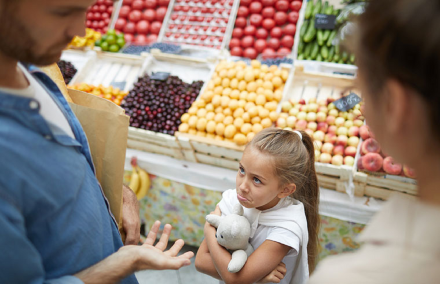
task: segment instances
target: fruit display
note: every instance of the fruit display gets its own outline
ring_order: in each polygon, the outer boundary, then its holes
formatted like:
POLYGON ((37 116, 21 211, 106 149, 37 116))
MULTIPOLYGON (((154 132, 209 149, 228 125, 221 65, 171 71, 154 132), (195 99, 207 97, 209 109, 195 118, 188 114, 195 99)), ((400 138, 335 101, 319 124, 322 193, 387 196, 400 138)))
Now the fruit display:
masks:
POLYGON ((125 41, 144 45, 156 42, 161 29, 163 21, 165 17, 169 3, 169 0, 124 0, 123 5, 120 10, 118 19, 115 24, 116 31, 125 33, 125 41))
POLYGON ((97 86, 89 85, 85 83, 79 83, 81 84, 70 85, 68 86, 69 88, 89 93, 100 97, 109 100, 118 105, 121 105, 122 100, 123 100, 128 93, 128 92, 121 91, 119 88, 114 88, 113 86, 105 87, 101 85, 97 86))
POLYGON ((362 139, 360 153, 357 163, 357 169, 361 171, 376 172, 387 173, 385 174, 405 176, 411 178, 416 178, 414 170, 406 166, 396 162, 392 157, 383 152, 381 148, 379 143, 375 139, 374 135, 368 125, 364 125, 360 127, 359 133, 362 139))
POLYGON ((124 34, 122 33, 116 33, 115 30, 108 30, 108 32, 95 42, 95 46, 100 47, 102 51, 115 52, 119 52, 120 49, 124 47, 126 42, 125 43, 124 34))
POLYGON ((232 33, 232 38, 229 45, 231 55, 254 59, 260 54, 262 54, 263 59, 284 57, 290 54, 294 44, 294 38, 296 31, 296 26, 299 16, 299 12, 302 6, 302 1, 294 0, 263 0, 261 1, 253 0, 240 1, 240 3, 234 29, 232 33))
POLYGON ((234 0, 177 0, 173 6, 170 18, 166 24, 164 37, 162 41, 168 43, 191 45, 219 49, 221 48, 231 14, 234 0))
POLYGON ((109 25, 111 21, 111 17, 113 12, 113 0, 97 0, 96 3, 87 10, 86 21, 86 27, 94 30, 101 33, 106 33, 109 25))
POLYGON ((357 104, 354 108, 346 112, 342 112, 338 110, 333 102, 334 98, 316 101, 316 99, 312 98, 306 104, 305 99, 284 101, 281 105, 282 112, 277 121, 277 126, 284 129, 288 129, 301 130, 306 132, 313 138, 315 146, 315 161, 323 163, 330 163, 337 166, 344 165, 353 166, 360 141, 360 127, 365 123, 360 109, 361 105, 357 104))
POLYGON ((181 118, 182 123, 179 127, 179 132, 225 141, 234 142, 238 145, 246 145, 259 132, 265 128, 271 127, 279 115, 276 110, 279 102, 282 98, 284 85, 288 77, 288 71, 281 70, 276 66, 263 65, 254 59, 249 67, 243 61, 235 62, 222 61, 217 65, 213 74, 202 95, 194 102, 189 110, 181 118))
POLYGON ((139 78, 139 79, 121 105, 130 117, 130 126, 172 135, 178 128, 181 122, 180 118, 188 109, 198 96, 203 85, 203 81, 195 81, 191 83, 183 82, 178 76, 170 76, 163 80, 154 79, 148 75, 139 78))
POLYGON ((69 48, 82 48, 87 47, 92 48, 95 44, 95 42, 101 38, 101 33, 88 28, 87 27, 85 37, 83 37, 75 36, 72 40, 68 47, 69 48))
POLYGON ((57 64, 61 72, 64 79, 64 81, 66 85, 70 83, 70 82, 77 72, 77 70, 71 62, 60 60, 57 64))
POLYGON ((151 182, 148 173, 137 165, 137 160, 134 156, 131 161, 132 169, 132 173, 130 178, 130 182, 129 186, 131 190, 135 193, 138 200, 140 200, 145 197, 149 190, 151 186, 151 182))
POLYGON ((341 12, 340 10, 336 10, 333 5, 329 5, 327 0, 323 5, 322 0, 316 0, 315 4, 312 0, 307 2, 307 6, 305 12, 305 19, 300 28, 300 41, 298 44, 298 49, 297 60, 310 60, 330 62, 345 64, 354 64, 355 60, 354 54, 349 54, 346 50, 341 50, 339 41, 334 39, 337 35, 337 30, 316 29, 315 24, 315 18, 317 14, 333 15, 338 16, 341 12))

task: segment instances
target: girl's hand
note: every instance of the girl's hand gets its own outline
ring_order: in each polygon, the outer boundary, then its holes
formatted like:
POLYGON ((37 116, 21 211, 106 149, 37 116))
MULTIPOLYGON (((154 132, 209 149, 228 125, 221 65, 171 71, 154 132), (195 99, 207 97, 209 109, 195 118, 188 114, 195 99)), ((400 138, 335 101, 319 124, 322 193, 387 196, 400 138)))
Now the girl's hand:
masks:
POLYGON ((257 284, 268 283, 280 283, 283 278, 284 278, 287 271, 284 263, 282 261, 274 270, 258 282, 257 283, 257 284))

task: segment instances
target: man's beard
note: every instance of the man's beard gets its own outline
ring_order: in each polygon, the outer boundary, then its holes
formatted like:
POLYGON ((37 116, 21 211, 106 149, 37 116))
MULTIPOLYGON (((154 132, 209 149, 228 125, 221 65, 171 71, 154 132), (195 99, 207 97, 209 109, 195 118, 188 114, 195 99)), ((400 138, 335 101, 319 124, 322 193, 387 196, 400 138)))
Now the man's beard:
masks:
POLYGON ((48 50, 56 50, 51 53, 47 52, 44 54, 39 54, 35 53, 37 45, 24 25, 14 15, 18 14, 15 10, 16 5, 12 4, 4 4, 9 1, 4 1, 2 5, 6 5, 0 14, 0 52, 9 57, 21 62, 28 63, 40 66, 44 66, 52 64, 58 61, 60 57, 62 49, 70 42, 66 39, 66 44, 58 44, 48 50))

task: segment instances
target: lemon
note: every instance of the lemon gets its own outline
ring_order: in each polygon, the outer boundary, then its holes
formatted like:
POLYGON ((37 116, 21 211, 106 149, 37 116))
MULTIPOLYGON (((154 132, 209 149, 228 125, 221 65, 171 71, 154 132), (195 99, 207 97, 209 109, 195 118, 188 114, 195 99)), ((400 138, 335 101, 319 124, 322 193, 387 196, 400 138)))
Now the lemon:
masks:
POLYGON ((256 99, 256 103, 257 105, 261 105, 262 106, 266 104, 266 99, 265 95, 259 94, 261 95, 258 95, 256 99))
POLYGON ((221 82, 222 87, 224 88, 228 88, 230 85, 230 80, 227 78, 223 78, 223 80, 221 82))
POLYGON ((190 114, 186 113, 182 115, 181 120, 182 123, 187 123, 190 117, 190 114))
POLYGON ((281 86, 283 83, 282 79, 280 77, 276 76, 274 78, 273 76, 271 83, 272 81, 273 86, 277 88, 281 86))
POLYGON ((239 82, 237 78, 233 78, 230 82, 229 87, 233 89, 237 89, 238 87, 239 82))
POLYGON ((259 124, 261 122, 261 118, 257 116, 256 116, 252 118, 251 121, 252 124, 259 124))
POLYGON ((215 128, 215 133, 220 136, 223 136, 225 131, 225 127, 223 123, 218 123, 215 128))
POLYGON ((259 110, 259 117, 263 119, 269 117, 270 112, 269 111, 269 110, 262 108, 264 109, 259 110))
POLYGON ((246 135, 250 132, 252 131, 252 125, 249 123, 244 123, 240 129, 241 133, 244 133, 242 134, 246 135))
POLYGON ((261 125, 264 128, 268 128, 272 126, 272 120, 269 118, 264 118, 263 120, 262 118, 261 125))
POLYGON ((236 128, 235 126, 231 124, 231 125, 226 126, 224 133, 225 138, 230 139, 234 137, 236 133, 236 128))
POLYGON ((257 123, 255 123, 252 127, 252 132, 256 133, 256 134, 263 130, 263 126, 261 124, 257 123))
POLYGON ((237 109, 238 107, 238 100, 234 99, 232 99, 231 101, 230 99, 229 105, 228 105, 231 110, 233 111, 237 109))
POLYGON ((244 123, 244 122, 243 118, 239 117, 237 117, 236 119, 235 117, 234 124, 233 122, 234 126, 236 126, 237 129, 240 129, 244 123))
POLYGON ((197 123, 198 119, 196 116, 191 116, 188 121, 188 124, 190 128, 196 128, 197 123))
POLYGON ((238 133, 239 134, 235 134, 234 138, 234 142, 238 145, 244 145, 248 143, 247 138, 244 134, 238 133))
POLYGON ((214 119, 216 114, 213 112, 208 112, 206 115, 206 119, 209 121, 214 119))
POLYGON ((234 111, 233 116, 236 118, 241 117, 244 113, 244 109, 240 108, 238 108, 234 111))
POLYGON ((236 99, 238 100, 240 96, 240 91, 235 89, 236 90, 232 90, 229 96, 230 96, 231 99, 236 99))
POLYGON ((244 81, 240 81, 237 88, 238 88, 239 91, 245 91, 247 87, 247 83, 244 81))
POLYGON ((225 115, 222 113, 217 113, 214 118, 214 121, 217 123, 222 123, 225 118, 225 115))
POLYGON ((255 76, 253 72, 254 71, 247 71, 244 76, 245 81, 249 82, 253 82, 255 80, 255 76))
POLYGON ((217 124, 213 121, 209 121, 206 125, 206 131, 209 133, 214 133, 215 131, 216 126, 217 124))
POLYGON ((202 118, 204 118, 205 117, 207 113, 206 109, 202 108, 198 110, 197 113, 197 117, 202 118))
POLYGON ((245 112, 242 116, 242 118, 245 123, 249 123, 251 120, 251 118, 248 112, 245 112))
POLYGON ((189 125, 187 123, 184 123, 180 124, 180 125, 178 129, 179 129, 179 132, 186 133, 187 133, 189 129, 189 125))
POLYGON ((247 101, 250 102, 255 102, 257 96, 256 93, 252 92, 250 92, 247 97, 247 101))

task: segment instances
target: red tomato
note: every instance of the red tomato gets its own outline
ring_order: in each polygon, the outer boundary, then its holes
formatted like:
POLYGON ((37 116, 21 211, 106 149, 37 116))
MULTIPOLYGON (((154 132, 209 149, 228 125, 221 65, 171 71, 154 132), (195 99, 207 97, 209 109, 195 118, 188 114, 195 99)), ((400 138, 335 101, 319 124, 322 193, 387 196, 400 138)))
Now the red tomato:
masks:
POLYGON ((276 2, 275 7, 278 11, 282 11, 287 12, 289 8, 289 2, 286 0, 280 0, 276 2))
POLYGON ((270 32, 271 37, 274 38, 281 38, 282 34, 282 29, 279 27, 274 27, 270 32))
POLYGON ((262 24, 263 28, 264 28, 269 31, 270 30, 272 30, 275 26, 275 21, 272 19, 264 19, 263 23, 262 24))
POLYGON ((159 0, 158 3, 159 6, 168 7, 170 1, 168 0, 159 0))
POLYGON ((147 41, 149 44, 153 43, 157 41, 157 35, 155 34, 150 34, 149 36, 148 34, 147 41))
POLYGON ((254 45, 254 38, 251 36, 246 36, 242 38, 241 43, 241 47, 246 48, 250 47, 254 45))
POLYGON ((294 40, 292 36, 288 35, 286 35, 282 38, 281 42, 281 46, 288 48, 292 48, 294 44, 294 40))
POLYGON ((139 34, 144 34, 146 35, 148 33, 149 29, 150 26, 148 22, 144 20, 140 20, 136 25, 136 32, 139 34))
POLYGON ((98 26, 101 30, 102 29, 105 27, 105 22, 102 20, 98 22, 98 26))
POLYGON ((247 17, 249 14, 249 10, 248 8, 244 6, 241 6, 238 8, 237 17, 247 17))
POLYGON ((243 51, 241 47, 237 46, 236 46, 232 48, 230 52, 232 56, 236 56, 241 57, 243 55, 243 51))
POLYGON ((275 50, 274 50, 271 48, 267 48, 263 51, 262 56, 263 54, 263 59, 274 58, 275 58, 275 54, 276 54, 275 50))
POLYGON ((244 35, 251 35, 253 36, 255 34, 256 30, 257 29, 253 26, 247 26, 243 31, 244 35))
POLYGON ((145 0, 145 8, 155 9, 157 5, 157 1, 155 0, 145 0))
POLYGON ((266 40, 262 39, 257 39, 255 42, 254 46, 257 52, 260 53, 266 48, 267 44, 266 45, 266 40))
POLYGON ((237 17, 235 24, 235 27, 242 28, 244 28, 245 27, 247 22, 246 19, 247 18, 241 17, 237 17))
POLYGON ((144 35, 137 35, 135 38, 135 43, 141 44, 143 45, 147 44, 148 41, 146 36, 144 35))
MULTIPOLYGON (((156 21, 152 23, 150 29, 151 33, 157 35, 160 33, 160 30, 162 26, 162 23, 157 21, 156 21)), ((182 26, 183 28, 183 25, 182 26)))
POLYGON ((91 9, 92 12, 99 12, 99 5, 93 5, 91 9))
POLYGON ((280 26, 286 23, 287 19, 287 14, 284 12, 276 12, 275 17, 274 15, 274 19, 276 23, 276 24, 280 26))
POLYGON ((272 38, 268 41, 267 46, 269 47, 275 50, 276 50, 280 47, 280 43, 279 39, 275 38, 272 38))
POLYGON ((110 22, 110 18, 105 18, 107 19, 104 19, 105 26, 108 26, 110 22))
POLYGON ((125 19, 121 18, 117 19, 117 20, 115 24, 115 29, 121 31, 123 30, 127 22, 125 19))
POLYGON ((143 19, 148 21, 151 22, 155 20, 156 14, 155 10, 151 9, 148 9, 143 12, 143 19))
POLYGON ((236 38, 234 38, 230 40, 229 47, 231 49, 235 47, 239 47, 241 43, 240 44, 240 39, 236 38))
POLYGON ((111 15, 113 12, 113 6, 110 6, 109 8, 108 6, 107 13, 111 15))
POLYGON ((256 27, 257 27, 261 26, 263 19, 263 17, 259 14, 252 14, 250 17, 250 24, 256 27))
POLYGON ((290 3, 290 8, 292 11, 296 11, 299 12, 301 8, 302 4, 302 2, 300 1, 296 1, 296 0, 290 3))
POLYGON ((136 25, 134 23, 130 22, 128 22, 125 26, 123 30, 123 31, 126 35, 127 33, 130 34, 134 34, 136 29, 136 25))
POLYGON ((266 7, 262 10, 262 14, 263 18, 268 18, 272 19, 274 17, 275 13, 275 9, 272 7, 266 7))
POLYGON ((182 9, 182 11, 187 12, 189 12, 190 8, 190 6, 183 6, 182 9))
POLYGON ((163 7, 161 7, 156 10, 156 20, 162 22, 165 17, 167 10, 167 8, 163 7))
POLYGON ((92 21, 91 20, 87 20, 86 23, 86 27, 90 28, 92 25, 92 21))
POLYGON ((268 31, 263 28, 260 28, 256 31, 256 35, 255 36, 259 39, 266 39, 268 36, 268 31))
POLYGON ((283 29, 283 33, 286 35, 294 36, 296 32, 296 25, 292 24, 287 24, 283 29))
POLYGON ((87 12, 87 20, 92 21, 94 20, 94 13, 93 12, 89 12, 88 14, 87 12))
POLYGON ((262 5, 265 7, 273 7, 275 4, 275 0, 262 0, 262 5))
POLYGON ((240 6, 249 6, 252 2, 252 0, 241 0, 240 2, 240 6))
POLYGON ((291 49, 283 47, 281 48, 277 51, 277 53, 280 57, 284 57, 290 54, 291 53, 291 49))
POLYGON ((100 18, 102 18, 100 13, 99 12, 95 12, 94 15, 94 19, 98 21, 102 19, 100 18))
POLYGON ((141 20, 142 17, 142 13, 141 12, 137 10, 133 10, 130 14, 129 16, 129 20, 132 22, 136 23, 141 20))
POLYGON ((251 59, 256 59, 257 55, 258 55, 256 50, 254 48, 250 47, 248 48, 246 48, 243 53, 243 56, 251 59))
POLYGON ((137 0, 133 1, 132 5, 132 9, 135 10, 137 10, 142 11, 144 7, 144 2, 141 0, 137 0))
POLYGON ((123 5, 126 5, 131 6, 131 5, 133 1, 134 0, 124 0, 123 3, 123 5))
POLYGON ((291 23, 296 24, 298 20, 299 16, 298 12, 294 11, 293 11, 289 13, 288 16, 288 21, 291 23))
POLYGON ((103 13, 106 12, 107 12, 107 6, 105 5, 99 5, 99 12, 103 13))
POLYGON ((104 19, 110 19, 110 15, 106 12, 105 12, 101 14, 102 19, 106 20, 104 19))
MULTIPOLYGON (((232 37, 235 38, 241 38, 243 35, 243 30, 240 28, 234 28, 232 33, 232 37)), ((215 32, 214 29, 213 32, 215 32)))
POLYGON ((257 14, 261 12, 262 8, 262 4, 259 2, 252 2, 249 7, 250 13, 255 14, 257 14))
POLYGON ((131 10, 132 9, 128 6, 122 6, 119 13, 119 17, 122 18, 127 18, 131 10))

